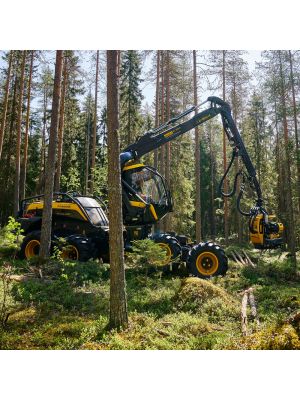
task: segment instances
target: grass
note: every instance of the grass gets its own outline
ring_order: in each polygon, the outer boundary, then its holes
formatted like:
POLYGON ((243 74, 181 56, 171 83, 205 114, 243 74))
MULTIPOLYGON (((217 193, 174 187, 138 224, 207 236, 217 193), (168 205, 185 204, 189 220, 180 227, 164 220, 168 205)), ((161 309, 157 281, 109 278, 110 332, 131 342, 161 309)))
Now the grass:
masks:
MULTIPOLYGON (((147 276, 143 270, 126 270, 129 319, 129 328, 120 332, 107 330, 109 310, 109 276, 107 268, 89 262, 87 269, 89 273, 81 280, 84 265, 70 264, 57 281, 46 283, 34 282, 14 283, 9 300, 11 312, 6 327, 0 330, 0 349, 257 349, 278 348, 283 349, 300 348, 299 337, 299 326, 293 326, 284 322, 290 315, 300 310, 300 279, 298 274, 290 268, 288 258, 266 254, 259 258, 259 254, 253 251, 253 257, 259 259, 257 268, 236 266, 232 261, 226 277, 216 277, 208 281, 184 277, 173 274, 152 274, 147 276), (259 331, 249 317, 250 334, 246 339, 241 336, 240 315, 240 306, 243 289, 253 287, 261 326, 259 331)), ((22 271, 22 265, 18 262, 18 271, 22 271)))

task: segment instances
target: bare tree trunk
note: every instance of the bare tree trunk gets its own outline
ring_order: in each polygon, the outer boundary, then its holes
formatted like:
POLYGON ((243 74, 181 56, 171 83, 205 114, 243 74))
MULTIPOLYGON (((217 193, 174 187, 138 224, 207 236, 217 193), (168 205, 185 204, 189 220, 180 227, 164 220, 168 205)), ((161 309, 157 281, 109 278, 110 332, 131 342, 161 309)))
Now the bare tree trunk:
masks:
POLYGON ((3 106, 3 112, 1 125, 0 132, 0 159, 1 161, 1 157, 3 145, 4 135, 6 123, 7 108, 8 106, 9 89, 11 76, 11 71, 13 55, 13 51, 10 51, 9 58, 9 65, 8 69, 6 82, 5 87, 5 92, 3 106))
POLYGON ((211 236, 213 240, 215 237, 216 232, 215 213, 215 209, 214 200, 215 202, 214 193, 214 179, 215 181, 214 174, 214 156, 212 144, 212 126, 210 123, 209 128, 209 139, 210 159, 210 174, 211 180, 210 184, 211 198, 211 236))
MULTIPOLYGON (((162 78, 161 91, 161 119, 160 123, 164 123, 165 121, 165 112, 164 108, 165 102, 165 98, 164 93, 165 89, 164 74, 165 70, 164 65, 164 53, 165 52, 161 51, 161 74, 162 78)), ((163 176, 165 173, 165 147, 164 145, 160 147, 160 172, 163 176)))
POLYGON ((65 56, 64 60, 63 75, 63 80, 61 97, 60 106, 59 125, 58 136, 57 161, 57 165, 55 178, 54 191, 59 193, 60 189, 61 172, 62 164, 63 144, 64 134, 64 130, 65 108, 65 99, 67 83, 67 59, 65 56))
MULTIPOLYGON (((15 127, 15 125, 17 117, 16 113, 17 107, 17 96, 18 78, 18 74, 17 72, 19 64, 19 59, 17 56, 14 68, 13 77, 14 75, 13 90, 13 96, 11 104, 9 128, 7 144, 8 144, 7 149, 7 154, 5 154, 5 160, 4 164, 7 171, 10 172, 11 168, 11 161, 13 149, 13 139, 15 127)), ((12 178, 10 173, 9 172, 6 176, 5 183, 5 188, 8 184, 8 183, 12 178)))
POLYGON ((119 139, 118 135, 119 123, 119 102, 118 87, 117 64, 117 51, 107 51, 107 117, 108 139, 108 189, 109 211, 109 237, 110 259, 110 328, 115 328, 119 329, 127 327, 128 323, 125 274, 124 265, 123 221, 122 212, 122 200, 121 173, 119 157, 119 139))
POLYGON ((25 198, 26 188, 25 190, 26 184, 27 167, 28 149, 28 137, 29 133, 30 111, 31 89, 32 76, 33 68, 34 54, 34 50, 32 50, 31 53, 31 57, 29 75, 28 79, 27 96, 27 101, 26 122, 26 126, 24 140, 24 150, 22 167, 20 181, 20 198, 23 199, 25 198))
POLYGON ((118 52, 117 57, 118 55, 117 62, 117 73, 118 79, 120 79, 120 75, 121 63, 121 52, 119 49, 118 52))
POLYGON ((96 160, 96 148, 97 128, 97 116, 98 96, 98 90, 99 60, 99 50, 97 50, 96 63, 96 71, 95 92, 95 99, 94 120, 93 132, 92 145, 91 166, 91 174, 90 189, 92 195, 94 191, 94 172, 96 160))
POLYGON ((278 213, 280 216, 284 215, 285 211, 284 205, 284 201, 282 189, 283 185, 282 168, 283 160, 280 159, 280 142, 279 138, 278 121, 277 105, 276 98, 274 100, 275 120, 276 142, 275 153, 275 157, 276 163, 275 163, 278 175, 277 187, 278 199, 278 213))
POLYGON ((300 147, 298 133, 297 111, 296 101, 295 94, 294 73, 293 70, 293 63, 291 51, 289 50, 290 73, 291 80, 292 96, 293 105, 294 127, 295 131, 296 151, 297 172, 298 184, 297 186, 298 190, 297 194, 298 196, 298 210, 300 213, 300 147))
POLYGON ((281 92, 281 97, 283 120, 284 135, 285 149, 285 156, 286 160, 285 165, 286 166, 285 170, 287 179, 285 183, 286 189, 286 206, 288 221, 287 232, 287 236, 288 246, 291 253, 294 265, 296 266, 296 250, 294 221, 293 204, 292 199, 291 176, 291 166, 289 148, 289 137, 287 119, 286 112, 285 89, 285 85, 283 71, 281 56, 281 51, 278 51, 279 58, 280 64, 280 72, 281 80, 280 78, 281 92))
POLYGON ((26 51, 23 51, 21 70, 20 82, 19 99, 18 113, 17 122, 17 126, 16 149, 16 164, 14 188, 14 215, 18 215, 17 214, 19 210, 20 184, 20 160, 21 140, 22 118, 23 95, 24 85, 25 64, 26 60, 26 51))
MULTIPOLYGON (((157 62, 156 81, 156 89, 155 108, 155 127, 158 127, 159 125, 159 111, 160 101, 159 97, 160 81, 160 52, 158 49, 157 54, 157 62)), ((158 149, 155 149, 154 152, 154 168, 158 169, 158 149)))
POLYGON ((89 194, 88 193, 89 184, 89 171, 90 151, 90 133, 91 117, 90 106, 91 96, 91 92, 89 92, 88 112, 87 134, 86 139, 86 157, 85 176, 85 195, 89 194))
MULTIPOLYGON (((200 138, 198 125, 195 129, 195 192, 196 202, 195 200, 196 226, 196 241, 201 243, 201 236, 202 238, 201 231, 201 167, 200 162, 201 164, 200 151, 200 138)), ((196 56, 197 58, 196 50, 193 50, 193 75, 194 97, 194 103, 195 107, 198 103, 197 82, 197 69, 196 56)), ((195 114, 199 111, 195 110, 195 114)))
MULTIPOLYGON (((224 201, 224 223, 225 243, 227 247, 228 245, 229 228, 228 225, 228 200, 225 196, 224 201)), ((222 71, 223 85, 222 83, 223 91, 223 100, 225 101, 226 96, 225 93, 226 76, 225 75, 225 66, 226 50, 223 50, 223 60, 222 71)), ((224 129, 223 130, 223 168, 224 174, 225 174, 227 167, 226 145, 226 135, 224 129)), ((228 182, 226 177, 224 180, 224 190, 226 194, 228 190, 228 182)))
POLYGON ((63 63, 63 50, 56 50, 56 59, 55 70, 54 85, 52 105, 51 119, 49 143, 46 174, 45 177, 45 192, 43 213, 42 217, 41 238, 39 256, 41 260, 48 258, 50 249, 51 242, 52 220, 52 210, 53 192, 54 182, 55 166, 57 145, 57 141, 59 121, 59 116, 61 92, 62 69, 63 63))
MULTIPOLYGON (((237 106, 236 87, 235 74, 235 70, 233 70, 234 75, 233 80, 233 103, 232 108, 233 114, 233 118, 236 124, 237 124, 237 106)), ((235 219, 237 224, 238 242, 241 246, 242 240, 242 232, 241 215, 238 210, 239 209, 235 208, 235 219)), ((239 170, 239 160, 238 156, 235 160, 235 174, 237 174, 239 170)), ((237 185, 237 193, 239 193, 240 189, 240 180, 238 180, 237 185)))
POLYGON ((48 101, 47 88, 45 85, 44 89, 43 100, 43 126, 42 135, 41 152, 40 171, 38 184, 37 191, 43 192, 43 189, 45 181, 45 171, 46 149, 46 141, 47 119, 47 111, 48 101))
MULTIPOLYGON (((166 52, 166 120, 168 121, 170 118, 170 54, 168 49, 166 52)), ((171 150, 171 144, 169 141, 165 146, 166 157, 165 158, 165 177, 170 187, 170 172, 171 150)), ((169 231, 170 229, 170 213, 165 216, 165 217, 163 221, 164 225, 164 231, 169 231)))

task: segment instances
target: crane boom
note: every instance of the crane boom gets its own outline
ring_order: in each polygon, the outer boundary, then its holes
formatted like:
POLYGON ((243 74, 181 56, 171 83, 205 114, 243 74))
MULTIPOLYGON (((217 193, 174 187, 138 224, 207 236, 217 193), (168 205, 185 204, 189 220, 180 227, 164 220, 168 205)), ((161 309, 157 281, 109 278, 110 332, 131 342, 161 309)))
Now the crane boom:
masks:
MULTIPOLYGON (((197 113, 191 118, 180 123, 176 123, 199 108, 194 106, 160 126, 147 132, 138 138, 135 142, 126 147, 120 155, 120 159, 122 168, 152 151, 173 140, 196 127, 219 115, 221 116, 223 127, 228 140, 233 149, 232 158, 220 183, 220 191, 223 197, 232 197, 236 191, 238 177, 243 179, 240 192, 237 197, 237 207, 240 213, 250 217, 249 228, 251 234, 255 236, 257 232, 262 231, 263 239, 260 235, 259 244, 268 247, 276 247, 282 244, 282 238, 280 234, 283 230, 283 225, 278 223, 269 222, 268 214, 263 205, 263 200, 261 188, 256 175, 256 171, 248 153, 238 129, 232 116, 230 105, 218 97, 212 96, 205 101, 211 104, 207 109, 197 113), (234 181, 234 189, 229 193, 222 192, 222 185, 236 157, 240 157, 246 170, 246 173, 241 170, 236 174, 234 181), (242 211, 240 207, 240 202, 243 195, 246 180, 257 195, 255 205, 249 212, 242 211)), ((132 192, 133 188, 123 179, 123 184, 132 192)), ((147 200, 143 202, 147 205, 147 200)))

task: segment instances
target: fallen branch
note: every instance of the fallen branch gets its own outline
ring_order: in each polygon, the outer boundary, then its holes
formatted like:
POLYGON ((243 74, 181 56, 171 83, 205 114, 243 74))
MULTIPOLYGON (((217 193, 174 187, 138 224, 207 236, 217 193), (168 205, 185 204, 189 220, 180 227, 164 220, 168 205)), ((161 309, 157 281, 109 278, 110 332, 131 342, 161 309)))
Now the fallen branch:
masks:
MULTIPOLYGON (((52 282, 52 280, 39 277, 32 273, 27 273, 29 274, 17 275, 11 275, 6 278, 11 281, 21 282, 30 281, 30 280, 34 281, 38 281, 48 283, 52 282)), ((0 275, 0 279, 1 278, 6 274, 1 273, 0 275)))
POLYGON ((245 265, 247 265, 247 261, 246 263, 245 261, 241 255, 236 251, 235 252, 238 258, 242 264, 243 265, 247 266, 245 265))
POLYGON ((243 265, 241 263, 237 258, 233 251, 232 252, 231 254, 233 258, 236 262, 237 263, 240 265, 243 265))
POLYGON ((248 263, 253 267, 255 267, 255 265, 251 260, 250 258, 244 250, 242 250, 243 253, 248 263))

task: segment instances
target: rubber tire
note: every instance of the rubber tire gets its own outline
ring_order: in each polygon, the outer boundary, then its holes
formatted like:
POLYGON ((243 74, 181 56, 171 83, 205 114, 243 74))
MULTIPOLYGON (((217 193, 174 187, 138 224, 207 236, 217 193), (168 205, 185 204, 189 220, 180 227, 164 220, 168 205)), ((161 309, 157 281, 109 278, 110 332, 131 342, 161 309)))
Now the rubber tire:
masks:
POLYGON ((160 243, 168 244, 171 250, 171 259, 170 263, 167 264, 158 266, 158 268, 164 268, 170 266, 168 265, 179 257, 181 258, 182 251, 181 246, 176 238, 168 234, 164 233, 157 233, 159 234, 154 234, 151 238, 154 242, 159 244, 160 243))
POLYGON ((78 260, 75 261, 87 261, 95 257, 95 246, 93 242, 88 238, 82 235, 78 235, 74 234, 69 236, 65 238, 66 242, 66 245, 71 245, 75 247, 76 247, 78 254, 78 260))
POLYGON ((41 231, 40 230, 36 230, 29 233, 25 236, 21 245, 20 251, 19 251, 18 255, 20 259, 26 259, 25 252, 26 245, 32 240, 36 240, 40 241, 41 233, 41 231))
POLYGON ((223 249, 217 244, 212 242, 206 242, 204 243, 200 243, 194 246, 191 250, 187 261, 187 265, 189 273, 197 277, 204 279, 208 279, 212 276, 216 276, 219 275, 224 276, 228 269, 228 260, 223 249), (201 274, 198 270, 196 264, 197 259, 200 254, 207 251, 213 253, 217 257, 218 261, 218 268, 214 274, 208 275, 201 274))

